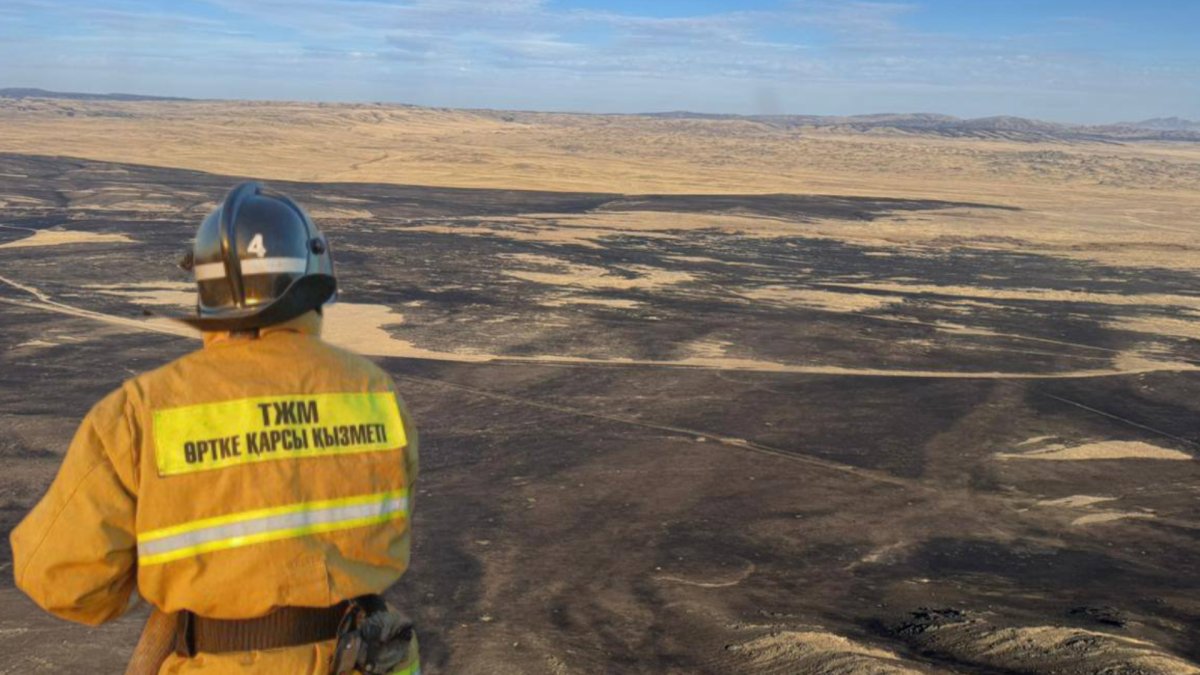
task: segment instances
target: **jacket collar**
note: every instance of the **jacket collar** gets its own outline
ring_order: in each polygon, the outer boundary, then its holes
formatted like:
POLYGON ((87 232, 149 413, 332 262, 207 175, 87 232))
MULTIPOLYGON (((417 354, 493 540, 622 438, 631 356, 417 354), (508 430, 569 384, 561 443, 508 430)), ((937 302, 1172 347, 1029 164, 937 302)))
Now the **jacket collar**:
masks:
POLYGON ((209 347, 216 344, 246 340, 264 338, 271 334, 288 332, 314 336, 320 336, 322 325, 322 315, 314 309, 286 322, 264 327, 259 329, 257 338, 232 333, 225 331, 205 331, 202 335, 204 346, 209 347))

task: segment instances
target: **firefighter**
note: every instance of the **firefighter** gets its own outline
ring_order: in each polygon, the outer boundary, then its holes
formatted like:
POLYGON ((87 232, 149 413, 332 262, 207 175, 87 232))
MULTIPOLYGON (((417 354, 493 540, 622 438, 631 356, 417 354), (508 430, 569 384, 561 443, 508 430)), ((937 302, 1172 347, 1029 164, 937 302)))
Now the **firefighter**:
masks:
POLYGON ((189 258, 199 290, 196 313, 180 319, 203 331, 204 348, 126 382, 94 406, 81 423, 50 490, 11 534, 16 584, 45 610, 66 619, 94 626, 121 616, 137 593, 171 621, 171 648, 155 671, 163 673, 418 673, 413 626, 378 597, 409 567, 411 515, 418 460, 416 431, 390 377, 370 361, 321 341, 322 306, 335 299, 337 287, 328 242, 304 211, 287 197, 268 193, 256 182, 236 186, 200 226, 189 258))

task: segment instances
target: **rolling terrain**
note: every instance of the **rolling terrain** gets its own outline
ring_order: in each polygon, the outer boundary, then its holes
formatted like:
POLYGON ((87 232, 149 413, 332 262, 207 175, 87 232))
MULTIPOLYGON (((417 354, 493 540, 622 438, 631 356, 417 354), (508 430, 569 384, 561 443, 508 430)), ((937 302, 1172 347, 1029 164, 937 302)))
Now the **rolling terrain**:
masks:
MULTIPOLYGON (((1200 673, 1200 591, 1196 387, 1200 385, 1199 146, 1187 142, 987 138, 779 126, 752 120, 497 113, 380 106, 0 99, 0 530, 7 532, 46 489, 79 417, 120 380, 198 347, 190 330, 166 318, 193 303, 188 277, 173 266, 199 220, 240 177, 262 178, 309 208, 331 238, 345 293, 327 317, 327 338, 374 358, 395 377, 421 426, 423 464, 412 571, 392 596, 418 616, 428 673, 1200 673)), ((96 632, 41 616, 11 585, 11 552, 0 548, 0 672, 119 671, 139 629, 140 612, 96 632), (51 654, 38 646, 66 641, 74 648, 51 654)))

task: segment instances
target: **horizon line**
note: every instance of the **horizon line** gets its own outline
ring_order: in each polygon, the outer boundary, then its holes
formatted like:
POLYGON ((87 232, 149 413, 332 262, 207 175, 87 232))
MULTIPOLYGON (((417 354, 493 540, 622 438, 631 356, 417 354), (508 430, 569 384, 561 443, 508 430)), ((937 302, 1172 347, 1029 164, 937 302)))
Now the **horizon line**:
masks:
POLYGON ((883 111, 846 114, 819 114, 795 112, 760 113, 739 113, 681 109, 631 112, 606 111, 602 112, 564 109, 549 109, 543 110, 515 108, 463 107, 419 104, 378 100, 341 100, 201 97, 174 96, 125 92, 65 91, 46 89, 34 86, 0 86, 0 98, 54 98, 91 97, 112 102, 206 102, 281 103, 327 105, 357 105, 396 106, 437 110, 456 110, 472 112, 486 112, 599 116, 635 116, 689 115, 746 119, 783 118, 797 118, 846 119, 888 116, 939 116, 951 121, 967 122, 994 119, 1012 119, 1052 125, 1092 128, 1141 124, 1161 120, 1175 120, 1188 124, 1200 124, 1200 120, 1194 120, 1175 114, 1162 114, 1140 120, 1123 120, 1100 123, 1060 122, 1031 117, 1001 113, 976 117, 964 117, 931 111, 883 111), (37 92, 18 96, 8 94, 14 92, 37 92))

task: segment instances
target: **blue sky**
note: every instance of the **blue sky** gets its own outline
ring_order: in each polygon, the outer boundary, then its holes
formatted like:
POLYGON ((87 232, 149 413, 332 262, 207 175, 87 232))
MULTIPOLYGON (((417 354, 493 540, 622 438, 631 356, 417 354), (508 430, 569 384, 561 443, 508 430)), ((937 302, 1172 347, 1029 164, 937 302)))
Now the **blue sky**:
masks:
POLYGON ((147 93, 196 97, 398 102, 437 106, 611 112, 682 110, 742 113, 848 114, 882 112, 939 112, 969 117, 1008 114, 1061 121, 1106 122, 1174 115, 1200 119, 1200 0, 914 0, 910 1, 764 0, 608 0, 1 0, 0 5, 0 86, 31 86, 62 90, 147 93))

